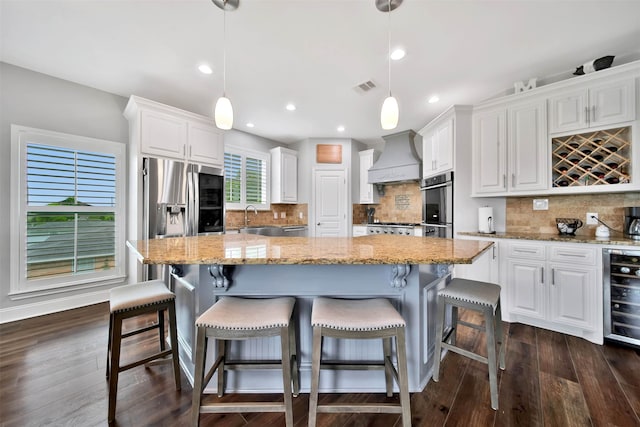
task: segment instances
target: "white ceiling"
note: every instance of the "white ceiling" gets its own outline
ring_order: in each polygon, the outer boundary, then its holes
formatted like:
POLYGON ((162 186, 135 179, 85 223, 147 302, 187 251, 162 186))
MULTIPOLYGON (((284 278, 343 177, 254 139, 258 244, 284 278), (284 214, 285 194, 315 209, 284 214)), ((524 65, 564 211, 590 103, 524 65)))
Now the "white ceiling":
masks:
MULTIPOLYGON (((240 0, 240 8, 227 14, 227 94, 235 109, 234 128, 286 143, 313 137, 350 137, 366 143, 377 143, 381 136, 410 128, 418 130, 452 104, 470 104, 513 91, 513 82, 538 77, 538 84, 571 77, 575 67, 600 56, 615 55, 614 66, 640 58, 640 0, 623 1, 407 0, 391 14, 391 46, 404 46, 408 56, 392 64, 391 87, 400 104, 400 122, 395 131, 382 131, 378 112, 387 93, 387 36, 388 14, 377 11, 374 0, 240 0), (379 86, 364 95, 352 88, 370 79, 379 86), (283 109, 289 101, 298 105, 295 113, 283 109), (426 103, 434 93, 442 100, 435 105, 426 103), (346 126, 343 134, 335 129, 340 125, 346 126), (252 130, 246 127, 247 121, 256 124, 252 130)), ((127 97, 134 94, 205 115, 212 115, 212 107, 222 92, 222 11, 209 0, 18 0, 0 0, 1 43, 0 60, 8 63, 127 97), (215 73, 206 77, 196 69, 201 62, 210 63, 215 73)))

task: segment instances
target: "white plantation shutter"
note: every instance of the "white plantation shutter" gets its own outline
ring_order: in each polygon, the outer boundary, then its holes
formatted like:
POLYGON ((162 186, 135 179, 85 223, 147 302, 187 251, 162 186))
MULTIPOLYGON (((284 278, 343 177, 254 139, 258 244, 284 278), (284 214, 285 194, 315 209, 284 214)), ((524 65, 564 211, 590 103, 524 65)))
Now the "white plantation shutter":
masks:
POLYGON ((268 171, 269 163, 269 154, 257 152, 231 147, 226 147, 225 151, 225 185, 226 205, 227 209, 244 209, 249 204, 254 206, 258 209, 269 209, 269 188, 270 184, 268 171))
POLYGON ((17 275, 17 280, 14 292, 24 292, 36 289, 97 283, 123 276, 124 272, 123 248, 124 244, 124 148, 123 144, 27 128, 12 126, 13 147, 17 162, 12 178, 16 181, 15 201, 20 204, 23 215, 13 219, 18 225, 19 234, 13 243, 17 251, 17 275))

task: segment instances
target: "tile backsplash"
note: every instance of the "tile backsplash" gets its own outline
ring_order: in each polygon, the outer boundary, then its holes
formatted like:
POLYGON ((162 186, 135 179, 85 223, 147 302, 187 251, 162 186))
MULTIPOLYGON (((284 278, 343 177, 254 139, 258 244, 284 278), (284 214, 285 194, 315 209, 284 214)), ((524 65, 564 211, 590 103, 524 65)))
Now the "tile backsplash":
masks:
MULTIPOLYGON (((624 218, 624 207, 635 206, 640 206, 640 191, 632 193, 622 193, 544 196, 532 197, 508 197, 506 201, 506 231, 517 233, 557 233, 555 218, 577 218, 586 224, 586 212, 597 212, 599 219, 615 230, 622 231, 624 218), (541 198, 548 199, 549 210, 533 211, 533 200, 541 198)), ((596 225, 585 225, 577 231, 575 235, 588 236, 594 236, 596 225)))
MULTIPOLYGON (((308 222, 308 204, 271 204, 271 210, 267 211, 258 211, 257 215, 251 210, 248 211, 249 226, 275 225, 281 226, 286 225, 306 225, 308 222), (299 217, 302 212, 302 218, 299 217), (275 217, 277 214, 277 220, 275 217)), ((229 229, 239 228, 244 226, 244 210, 227 210, 225 218, 225 226, 229 229)))
POLYGON ((371 207, 375 208, 375 218, 382 222, 420 223, 422 215, 422 201, 419 183, 415 182, 410 182, 399 184, 388 184, 384 186, 384 195, 380 196, 378 204, 367 205, 353 204, 353 224, 367 223, 366 207, 371 207))

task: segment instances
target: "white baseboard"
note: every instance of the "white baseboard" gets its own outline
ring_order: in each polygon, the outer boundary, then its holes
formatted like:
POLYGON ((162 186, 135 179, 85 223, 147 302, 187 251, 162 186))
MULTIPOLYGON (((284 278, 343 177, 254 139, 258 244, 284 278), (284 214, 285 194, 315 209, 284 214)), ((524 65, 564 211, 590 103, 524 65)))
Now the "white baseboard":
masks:
POLYGON ((59 298, 41 302, 21 305, 4 309, 0 309, 0 323, 6 323, 67 310, 86 306, 104 302, 109 300, 109 289, 95 292, 59 298))

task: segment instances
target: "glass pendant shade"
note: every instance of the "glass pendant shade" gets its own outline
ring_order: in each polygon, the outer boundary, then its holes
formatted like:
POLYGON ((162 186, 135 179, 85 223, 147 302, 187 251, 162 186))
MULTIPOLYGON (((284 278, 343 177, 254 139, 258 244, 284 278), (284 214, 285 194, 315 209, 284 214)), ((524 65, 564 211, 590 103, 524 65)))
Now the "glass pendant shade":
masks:
POLYGON ((218 128, 224 130, 228 130, 232 128, 233 122, 233 108, 231 103, 229 99, 223 96, 217 100, 214 113, 215 123, 218 128))
POLYGON ((382 129, 386 130, 390 130, 396 128, 398 123, 399 115, 399 109, 397 101, 394 96, 388 96, 385 100, 382 106, 380 118, 381 122, 382 129))

